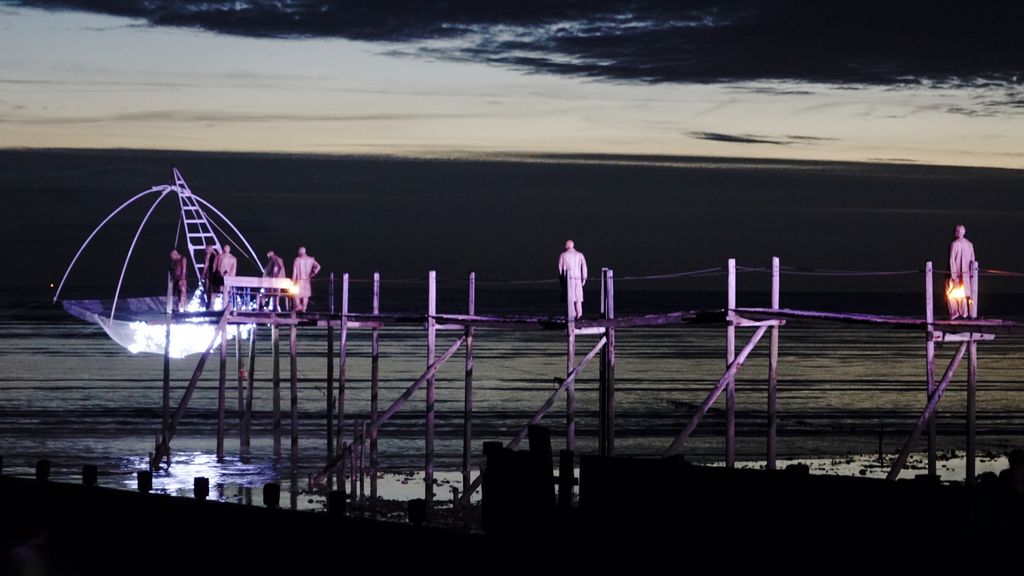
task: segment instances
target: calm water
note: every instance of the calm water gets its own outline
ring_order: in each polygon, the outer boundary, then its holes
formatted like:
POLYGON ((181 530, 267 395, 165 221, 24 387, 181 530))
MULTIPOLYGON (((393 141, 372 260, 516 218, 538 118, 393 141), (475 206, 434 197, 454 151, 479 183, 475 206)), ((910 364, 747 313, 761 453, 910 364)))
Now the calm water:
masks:
MULTIPOLYGON (((14 216, 0 231, 0 242, 14 247, 0 297, 0 446, 5 473, 31 475, 36 458, 52 459, 57 477, 75 477, 85 463, 99 464, 105 484, 132 483, 131 473, 144 467, 160 423, 162 358, 128 354, 99 330, 44 304, 78 245, 110 210, 135 193, 168 180, 173 161, 194 189, 231 216, 260 253, 272 248, 287 256, 304 243, 329 271, 353 273, 352 311, 368 311, 370 273, 383 272, 383 312, 425 311, 427 269, 439 270, 442 312, 465 311, 465 270, 476 270, 480 283, 476 307, 481 313, 554 314, 561 310, 550 284, 513 284, 510 280, 549 279, 563 240, 572 235, 595 271, 605 266, 616 268, 618 315, 724 306, 724 275, 671 281, 639 281, 627 277, 722 266, 729 256, 750 267, 764 266, 774 254, 789 266, 867 270, 916 270, 929 258, 941 269, 954 224, 965 222, 985 267, 1020 270, 1022 172, 901 166, 649 159, 607 164, 600 159, 418 160, 135 152, 0 152, 0 191, 14 216)), ((779 451, 785 459, 874 453, 898 449, 924 404, 924 344, 921 334, 888 328, 791 322, 781 334, 779 451)), ((193 475, 210 476, 215 495, 245 501, 253 497, 249 490, 273 478, 299 488, 325 458, 326 334, 309 328, 299 337, 300 460, 290 465, 288 418, 284 419, 283 459, 274 459, 271 425, 270 347, 265 330, 259 336, 251 461, 237 459, 237 396, 229 387, 227 462, 215 463, 216 369, 207 369, 173 443, 174 467, 154 482, 167 491, 189 490, 193 475)), ((683 426, 724 370, 725 327, 698 325, 624 330, 617 335, 617 449, 620 454, 657 455, 683 426)), ((474 456, 483 441, 509 439, 547 398, 565 371, 564 340, 558 332, 481 332, 475 342, 474 456)), ((1024 444, 1024 342, 1007 338, 979 345, 978 425, 981 449, 1001 452, 1024 444)), ((783 305, 815 309, 904 314, 922 313, 921 274, 875 277, 783 275, 783 305)), ((146 206, 136 206, 99 236, 69 280, 69 297, 111 297, 126 247, 146 206)), ((738 456, 749 463, 764 458, 766 339, 745 364, 738 378, 738 456)), ((388 327, 381 335, 381 408, 387 407, 419 374, 425 366, 425 333, 418 327, 388 327)), ((173 243, 177 209, 170 204, 156 211, 127 270, 126 294, 160 294, 167 248, 173 243)), ((463 359, 459 353, 437 376, 437 463, 441 470, 457 470, 461 453, 463 359)), ((402 473, 423 466, 422 391, 380 431, 383 468, 402 473)), ((356 332, 349 340, 347 422, 368 418, 369 336, 356 332)), ((994 317, 1024 318, 1024 280, 985 277, 981 312, 994 317)), ((964 368, 940 405, 939 448, 963 452, 964 368)), ((597 365, 577 382, 579 450, 596 450, 597 365)), ((694 460, 717 462, 724 456, 722 403, 716 404, 686 449, 694 460)), ((740 275, 740 306, 767 305, 768 276, 761 271, 740 275)), ((173 400, 176 404, 196 362, 194 358, 172 361, 173 400)), ((543 420, 554 432, 556 449, 564 440, 564 400, 543 420)), ((415 481, 400 475, 388 477, 381 490, 401 496, 415 481)), ((955 351, 949 345, 938 350, 940 371, 955 351)), ((597 292, 587 294, 587 313, 594 316, 597 292)), ((579 338, 580 355, 594 338, 579 338)), ((440 350, 452 335, 441 334, 440 350)), ((740 346, 751 331, 740 330, 740 346)))

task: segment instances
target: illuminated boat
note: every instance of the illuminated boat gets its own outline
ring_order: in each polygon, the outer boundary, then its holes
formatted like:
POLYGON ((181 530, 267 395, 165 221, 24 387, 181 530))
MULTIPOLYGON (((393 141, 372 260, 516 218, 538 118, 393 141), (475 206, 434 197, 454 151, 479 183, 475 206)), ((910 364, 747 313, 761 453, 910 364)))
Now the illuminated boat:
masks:
MULTIPOLYGON (((232 231, 262 274, 260 259, 244 236, 226 216, 210 203, 192 192, 179 171, 173 167, 173 184, 156 186, 135 195, 110 213, 90 234, 70 262, 54 296, 54 302, 58 301, 63 287, 80 256, 100 230, 126 207, 143 198, 157 195, 138 227, 123 264, 113 300, 61 300, 63 307, 70 314, 101 327, 111 339, 133 353, 146 352, 163 354, 166 348, 171 356, 179 358, 204 351, 211 346, 216 327, 204 313, 206 308, 202 284, 194 291, 184 313, 171 315, 170 298, 163 296, 120 299, 120 294, 124 276, 141 232, 156 208, 164 199, 173 194, 178 198, 187 251, 197 278, 203 278, 207 246, 221 252, 221 243, 217 234, 228 236, 217 220, 232 231), (209 214, 215 215, 218 220, 210 219, 209 214), (170 327, 169 343, 167 329, 169 323, 170 327)), ((255 308, 255 298, 232 304, 236 308, 255 308)), ((220 295, 214 295, 212 310, 223 309, 220 295)), ((239 332, 239 337, 247 339, 251 327, 245 326, 239 332)), ((228 330, 228 338, 235 337, 235 331, 228 330)))

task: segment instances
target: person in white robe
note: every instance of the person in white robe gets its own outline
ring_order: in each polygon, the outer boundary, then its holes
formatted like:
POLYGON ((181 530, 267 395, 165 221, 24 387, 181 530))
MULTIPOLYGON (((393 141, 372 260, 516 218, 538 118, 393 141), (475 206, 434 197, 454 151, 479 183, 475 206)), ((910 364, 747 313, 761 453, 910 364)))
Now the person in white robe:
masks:
POLYGON ((583 289, 587 280, 587 267, 586 260, 583 254, 575 249, 573 240, 567 240, 565 244, 565 250, 560 256, 558 262, 558 268, 560 276, 565 279, 567 294, 567 315, 574 315, 574 319, 580 319, 582 315, 583 289))
POLYGON ((947 292, 947 302, 951 319, 976 317, 976 296, 973 292, 973 285, 971 273, 971 267, 975 259, 974 245, 965 236, 966 231, 964 225, 957 225, 955 232, 955 240, 951 243, 949 255, 950 283, 947 292), (953 290, 957 290, 957 296, 962 285, 963 297, 955 297, 951 294, 953 290))
POLYGON ((320 265, 312 256, 308 256, 305 247, 298 248, 298 257, 293 261, 292 276, 292 280, 295 285, 295 311, 305 312, 307 308, 311 294, 311 280, 321 269, 320 265))

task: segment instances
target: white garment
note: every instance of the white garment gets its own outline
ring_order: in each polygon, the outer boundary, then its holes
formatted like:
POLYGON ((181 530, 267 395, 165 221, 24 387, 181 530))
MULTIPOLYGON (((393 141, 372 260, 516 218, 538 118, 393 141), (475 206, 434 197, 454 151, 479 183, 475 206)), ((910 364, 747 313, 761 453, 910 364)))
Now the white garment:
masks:
POLYGON ((583 302, 583 288, 587 279, 587 266, 585 256, 573 248, 569 248, 560 255, 558 263, 559 274, 565 277, 567 282, 568 303, 573 304, 577 302, 583 302))
POLYGON ((976 296, 973 292, 973 284, 971 276, 971 263, 976 260, 973 245, 965 236, 951 242, 949 261, 951 275, 954 285, 963 284, 966 298, 959 300, 947 299, 950 314, 953 319, 960 317, 966 318, 971 316, 969 308, 968 301, 973 302, 976 309, 976 296))
POLYGON ((319 272, 320 266, 318 262, 312 256, 298 256, 293 262, 292 281, 296 284, 297 288, 296 297, 309 297, 311 294, 311 287, 310 278, 319 272))

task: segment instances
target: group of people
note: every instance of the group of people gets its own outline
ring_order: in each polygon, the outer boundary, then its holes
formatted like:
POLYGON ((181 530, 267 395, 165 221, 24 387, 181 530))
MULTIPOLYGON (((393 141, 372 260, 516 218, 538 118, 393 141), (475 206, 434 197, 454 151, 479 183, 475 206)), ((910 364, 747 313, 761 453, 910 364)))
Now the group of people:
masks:
MULTIPOLYGON (((236 276, 237 270, 237 258, 232 254, 230 245, 224 245, 219 251, 213 246, 207 246, 200 280, 207 310, 212 308, 215 294, 224 293, 224 278, 236 276)), ((312 292, 311 281, 321 269, 320 265, 314 257, 307 255, 305 247, 300 247, 296 258, 293 263, 291 279, 295 288, 291 291, 295 303, 294 311, 305 312, 312 292)), ((188 301, 188 258, 173 248, 170 254, 170 263, 169 272, 174 293, 174 300, 179 311, 185 311, 188 301)), ((285 265, 283 259, 270 250, 267 254, 268 262, 264 269, 264 277, 273 278, 285 278, 285 265)), ((276 303, 276 309, 280 310, 282 294, 277 294, 273 299, 276 303)))

